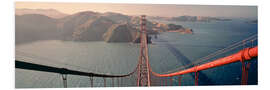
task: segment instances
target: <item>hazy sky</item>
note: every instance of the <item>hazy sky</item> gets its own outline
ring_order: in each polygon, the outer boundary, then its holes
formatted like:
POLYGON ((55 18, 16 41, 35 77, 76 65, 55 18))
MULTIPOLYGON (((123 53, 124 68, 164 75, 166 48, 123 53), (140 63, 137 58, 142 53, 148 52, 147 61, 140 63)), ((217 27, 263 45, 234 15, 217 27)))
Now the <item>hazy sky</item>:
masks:
POLYGON ((71 14, 82 11, 87 11, 87 10, 104 13, 105 12, 115 12, 122 13, 128 15, 139 15, 144 14, 154 16, 163 16, 167 17, 176 16, 186 15, 201 16, 208 16, 229 17, 236 17, 253 18, 257 18, 257 7, 255 6, 223 6, 203 5, 182 5, 162 4, 118 4, 98 3, 58 3, 38 2, 16 2, 15 5, 16 8, 20 8, 39 9, 55 9, 64 13, 71 14))

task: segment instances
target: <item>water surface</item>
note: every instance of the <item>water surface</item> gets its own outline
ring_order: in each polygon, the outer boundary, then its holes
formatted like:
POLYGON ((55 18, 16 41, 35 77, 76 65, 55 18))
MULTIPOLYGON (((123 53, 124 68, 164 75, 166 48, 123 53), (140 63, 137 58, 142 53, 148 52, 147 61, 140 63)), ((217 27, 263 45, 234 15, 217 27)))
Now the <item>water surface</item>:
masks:
MULTIPOLYGON (((126 74, 132 71, 136 66, 139 54, 139 44, 125 43, 107 43, 102 41, 92 42, 78 42, 54 40, 47 40, 43 41, 39 41, 25 44, 16 45, 16 59, 34 63, 59 67, 84 71, 108 74, 126 74)), ((151 66, 154 72, 165 73, 177 71, 181 66, 186 65, 195 61, 199 58, 207 55, 240 41, 257 33, 257 24, 249 24, 239 20, 233 20, 235 21, 217 22, 177 22, 159 21, 159 22, 179 24, 193 29, 194 33, 193 35, 168 32, 159 34, 157 39, 153 38, 153 44, 149 45, 149 57, 151 66)), ((42 88, 63 87, 62 82, 61 75, 59 74, 18 69, 15 69, 15 88, 42 88)), ((199 77, 199 84, 204 85, 239 85, 241 80, 241 63, 234 63, 228 65, 206 70, 200 72, 199 77)), ((89 87, 90 85, 88 77, 68 75, 68 87, 89 87)), ((257 84, 257 59, 251 61, 251 67, 249 74, 248 84, 257 84)), ((187 74, 182 76, 182 85, 194 85, 194 74, 187 74)), ((102 86, 103 78, 94 78, 94 86, 102 86)), ((215 58, 226 56, 237 51, 237 50, 221 55, 215 58)), ((174 77, 174 85, 177 85, 177 77, 174 77)), ((111 79, 107 79, 109 84, 111 79)), ((254 45, 257 45, 256 40, 254 45)), ((208 61, 214 60, 212 59, 208 61)))

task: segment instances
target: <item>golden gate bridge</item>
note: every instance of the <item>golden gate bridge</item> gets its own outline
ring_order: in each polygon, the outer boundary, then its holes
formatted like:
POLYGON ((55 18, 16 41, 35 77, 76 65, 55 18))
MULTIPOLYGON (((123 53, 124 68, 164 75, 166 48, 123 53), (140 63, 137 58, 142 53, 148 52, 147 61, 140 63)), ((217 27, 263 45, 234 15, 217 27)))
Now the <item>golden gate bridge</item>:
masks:
MULTIPOLYGON (((99 77, 103 78, 103 86, 106 87, 107 83, 106 79, 111 79, 112 82, 110 83, 112 87, 116 86, 120 87, 128 83, 123 82, 123 79, 131 79, 131 77, 135 77, 136 82, 133 86, 164 86, 173 85, 173 77, 178 77, 178 86, 181 86, 181 82, 182 77, 181 75, 192 73, 194 73, 194 85, 201 85, 198 83, 199 79, 199 73, 200 71, 225 65, 237 62, 241 62, 242 66, 238 68, 242 68, 241 83, 243 85, 248 85, 248 71, 250 67, 250 63, 249 60, 254 60, 251 58, 256 58, 258 55, 258 46, 254 46, 254 41, 257 40, 257 35, 251 36, 239 42, 233 44, 223 49, 217 51, 204 57, 198 59, 193 62, 183 66, 176 68, 180 70, 175 72, 164 74, 157 73, 153 71, 149 62, 147 36, 148 38, 146 27, 146 16, 142 14, 140 25, 141 23, 140 30, 140 53, 136 67, 133 71, 127 74, 121 75, 98 74, 98 73, 79 71, 81 70, 73 70, 65 68, 51 66, 38 64, 22 61, 15 59, 15 68, 45 72, 56 73, 60 73, 63 81, 63 87, 67 87, 68 80, 67 82, 68 75, 76 75, 89 77, 90 85, 92 87, 94 87, 94 82, 93 77, 99 77), (216 59, 206 62, 208 60, 225 53, 234 50, 242 46, 242 49, 235 53, 216 59), (246 46, 247 44, 251 44, 250 46, 246 46)), ((80 67, 79 65, 75 67, 80 67)))

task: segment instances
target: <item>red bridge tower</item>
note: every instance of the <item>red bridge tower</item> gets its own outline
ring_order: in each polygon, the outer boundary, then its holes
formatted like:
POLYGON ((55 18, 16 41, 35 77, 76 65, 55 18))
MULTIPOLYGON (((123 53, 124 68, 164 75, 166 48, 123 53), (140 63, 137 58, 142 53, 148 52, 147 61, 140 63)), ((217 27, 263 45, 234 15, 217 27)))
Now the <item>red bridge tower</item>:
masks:
POLYGON ((141 25, 140 30, 141 28, 140 33, 140 49, 139 64, 138 69, 137 84, 139 86, 150 86, 150 78, 149 63, 148 51, 147 38, 146 23, 146 15, 142 15, 141 17, 141 21, 140 23, 141 25))

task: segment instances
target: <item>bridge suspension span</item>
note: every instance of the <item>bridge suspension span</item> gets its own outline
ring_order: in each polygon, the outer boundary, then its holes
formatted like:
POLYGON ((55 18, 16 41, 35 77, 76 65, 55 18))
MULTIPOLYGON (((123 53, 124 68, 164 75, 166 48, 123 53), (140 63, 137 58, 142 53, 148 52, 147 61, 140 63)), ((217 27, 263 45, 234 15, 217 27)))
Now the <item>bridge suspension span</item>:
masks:
POLYGON ((103 87, 110 86, 112 87, 117 86, 168 86, 174 84, 173 76, 178 78, 178 86, 181 86, 182 82, 182 75, 192 73, 194 73, 194 85, 199 85, 199 72, 205 70, 237 62, 241 62, 242 66, 238 68, 242 68, 241 85, 248 85, 248 71, 250 67, 250 63, 247 61, 254 60, 258 55, 258 46, 254 46, 254 41, 257 40, 257 36, 254 35, 234 44, 231 45, 226 48, 219 50, 216 52, 208 55, 204 57, 198 59, 191 63, 177 68, 179 70, 173 71, 175 72, 167 71, 170 73, 162 74, 153 71, 149 62, 148 47, 148 40, 147 42, 148 37, 146 27, 146 16, 142 14, 140 25, 140 52, 136 67, 133 70, 133 71, 126 74, 120 75, 101 74, 65 68, 39 64, 22 61, 21 59, 15 59, 15 68, 22 69, 38 71, 54 73, 60 73, 63 81, 63 87, 68 87, 67 82, 68 75, 76 75, 89 77, 90 85, 92 88, 94 85, 94 78, 96 77, 103 78, 103 87), (242 49, 235 53, 222 57, 216 59, 212 59, 212 58, 230 51, 234 50, 242 46, 242 49), (246 46, 249 42, 250 46, 246 46), (109 78, 111 82, 107 82, 109 78))

